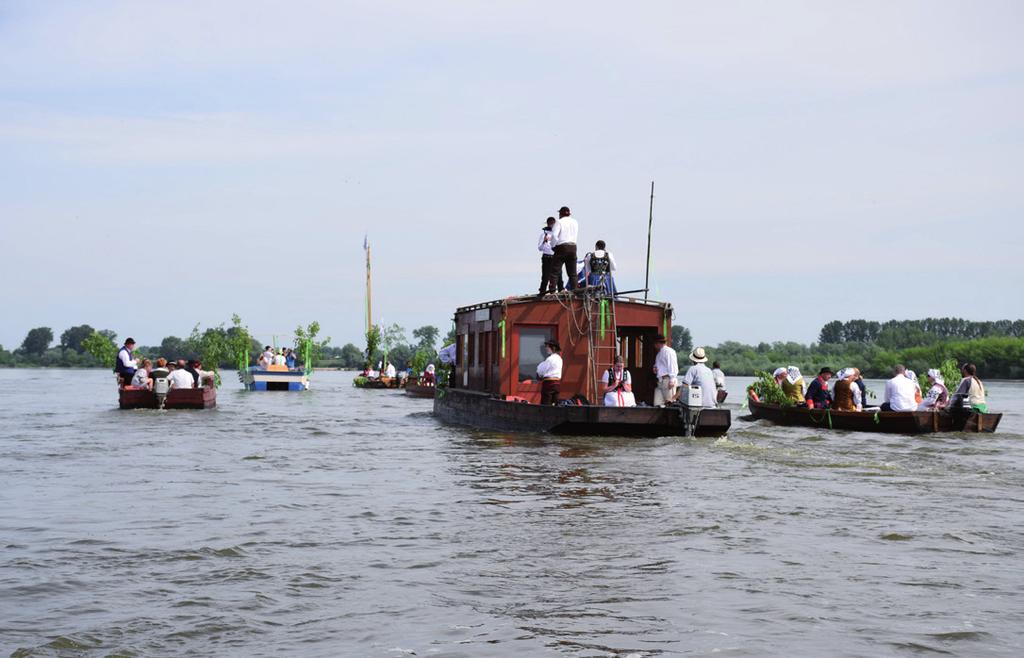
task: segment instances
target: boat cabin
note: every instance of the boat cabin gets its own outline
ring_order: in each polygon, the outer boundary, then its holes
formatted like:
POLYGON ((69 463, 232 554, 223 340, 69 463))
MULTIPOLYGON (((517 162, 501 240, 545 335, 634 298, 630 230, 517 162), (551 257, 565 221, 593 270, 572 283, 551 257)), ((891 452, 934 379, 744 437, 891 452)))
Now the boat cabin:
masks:
POLYGON ((612 365, 616 354, 622 354, 631 376, 636 401, 652 404, 657 381, 653 371, 656 335, 661 334, 671 341, 672 306, 667 303, 596 294, 588 289, 578 293, 560 293, 542 297, 515 297, 458 308, 455 314, 457 357, 452 387, 459 389, 488 393, 507 399, 518 399, 539 405, 541 385, 536 376, 536 368, 546 357, 544 342, 554 340, 561 344, 563 364, 560 398, 567 399, 580 394, 592 404, 600 405, 603 394, 601 377, 612 365))

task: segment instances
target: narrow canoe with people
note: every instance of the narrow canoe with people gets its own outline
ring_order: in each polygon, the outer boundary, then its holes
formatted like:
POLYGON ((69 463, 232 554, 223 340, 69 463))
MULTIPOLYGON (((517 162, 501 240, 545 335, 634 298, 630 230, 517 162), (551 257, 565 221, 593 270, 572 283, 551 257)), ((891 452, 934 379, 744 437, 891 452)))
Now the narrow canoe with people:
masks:
POLYGON ((940 369, 929 369, 926 378, 928 389, 925 394, 916 373, 902 365, 895 366, 891 378, 886 381, 883 402, 877 406, 868 406, 866 389, 859 368, 844 368, 835 374, 828 368, 823 368, 805 392, 799 370, 793 366, 777 368, 771 377, 765 376, 748 388, 748 403, 751 419, 771 421, 777 424, 868 432, 911 434, 948 432, 995 433, 1002 418, 1002 413, 989 413, 984 385, 977 376, 976 366, 967 362, 960 369, 961 379, 955 391, 950 394, 940 369), (830 390, 829 382, 834 376, 836 381, 830 390))

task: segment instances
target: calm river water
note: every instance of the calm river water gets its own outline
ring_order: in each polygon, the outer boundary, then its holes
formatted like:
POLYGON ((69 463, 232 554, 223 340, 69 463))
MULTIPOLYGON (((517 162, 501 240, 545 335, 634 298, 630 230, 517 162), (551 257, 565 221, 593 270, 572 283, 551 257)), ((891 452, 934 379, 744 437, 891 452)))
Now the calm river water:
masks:
MULTIPOLYGON (((632 441, 498 434, 442 426, 431 417, 431 403, 394 392, 354 390, 349 373, 318 372, 310 393, 245 393, 227 372, 216 410, 193 412, 118 411, 109 372, 0 369, 0 650, 11 656, 650 656, 654 655, 815 656, 1024 655, 1024 383, 991 383, 990 406, 1006 412, 1000 434, 912 438, 780 428, 736 420, 728 439, 632 441)), ((733 397, 740 396, 742 379, 732 379, 733 397)))

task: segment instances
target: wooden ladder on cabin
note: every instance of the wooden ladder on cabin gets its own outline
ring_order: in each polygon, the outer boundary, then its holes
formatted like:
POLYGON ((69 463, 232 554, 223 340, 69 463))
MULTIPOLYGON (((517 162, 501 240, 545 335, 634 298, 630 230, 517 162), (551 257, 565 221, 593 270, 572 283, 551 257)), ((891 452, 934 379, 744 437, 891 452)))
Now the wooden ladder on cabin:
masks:
POLYGON ((608 295, 603 286, 587 288, 586 302, 588 325, 588 357, 590 374, 588 384, 587 398, 591 404, 601 405, 603 399, 601 378, 604 372, 613 365, 615 356, 619 353, 618 338, 614 295, 608 295), (610 345, 608 340, 610 334, 610 345), (604 334, 602 339, 602 329, 604 334))

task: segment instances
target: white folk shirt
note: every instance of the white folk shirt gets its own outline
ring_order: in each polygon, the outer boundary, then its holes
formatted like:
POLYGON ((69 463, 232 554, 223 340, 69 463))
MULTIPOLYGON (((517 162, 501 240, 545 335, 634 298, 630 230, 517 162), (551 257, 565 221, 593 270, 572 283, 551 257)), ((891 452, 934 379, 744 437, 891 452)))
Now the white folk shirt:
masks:
POLYGON ((137 361, 133 358, 129 358, 129 352, 127 348, 123 347, 118 351, 118 357, 124 369, 132 370, 137 369, 137 361))
POLYGON ((189 389, 194 388, 194 379, 191 373, 183 369, 175 369, 168 377, 171 389, 187 388, 189 389))
POLYGON ((659 379, 666 376, 673 378, 673 383, 679 372, 677 355, 674 349, 666 345, 657 354, 655 362, 656 372, 659 379))
MULTIPOLYGON (((623 371, 623 375, 620 383, 626 385, 632 385, 631 376, 629 370, 624 368, 623 371)), ((606 386, 609 382, 609 370, 605 369, 604 373, 601 380, 606 386)))
POLYGON ((539 379, 561 379, 562 373, 562 367, 563 363, 560 355, 556 353, 552 353, 543 361, 537 366, 537 375, 539 379))
POLYGON ((887 402, 893 411, 915 411, 917 407, 915 396, 917 389, 917 384, 902 374, 899 374, 886 382, 884 398, 883 402, 887 402))
POLYGON ((385 376, 390 378, 394 378, 397 372, 396 368, 393 364, 389 364, 385 370, 385 376))
POLYGON ((725 389, 725 376, 723 371, 718 368, 714 368, 712 371, 716 387, 721 389, 725 389))
POLYGON ((578 239, 579 227, 578 222, 571 216, 567 216, 558 220, 552 229, 553 243, 556 247, 563 244, 576 244, 578 239))
POLYGON ((554 254, 553 247, 553 234, 551 230, 545 230, 547 229, 541 231, 538 243, 538 250, 544 255, 550 256, 554 254))
POLYGON ((715 408, 717 405, 717 389, 712 371, 705 365, 701 363, 693 365, 689 368, 683 378, 683 382, 689 385, 700 386, 702 393, 702 406, 705 408, 715 408))
POLYGON ((131 382, 131 386, 139 388, 145 388, 147 385, 150 379, 146 370, 144 369, 138 369, 134 375, 131 382))

